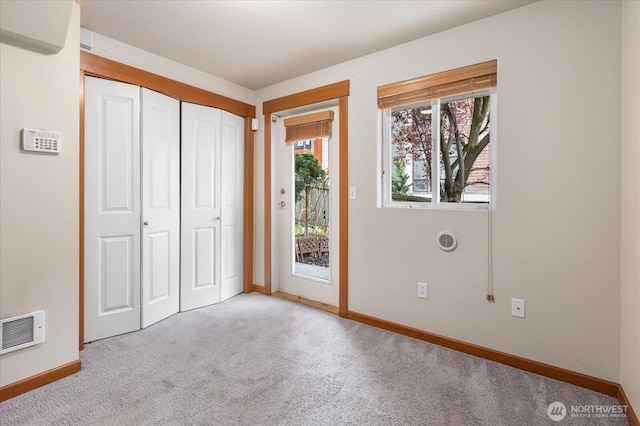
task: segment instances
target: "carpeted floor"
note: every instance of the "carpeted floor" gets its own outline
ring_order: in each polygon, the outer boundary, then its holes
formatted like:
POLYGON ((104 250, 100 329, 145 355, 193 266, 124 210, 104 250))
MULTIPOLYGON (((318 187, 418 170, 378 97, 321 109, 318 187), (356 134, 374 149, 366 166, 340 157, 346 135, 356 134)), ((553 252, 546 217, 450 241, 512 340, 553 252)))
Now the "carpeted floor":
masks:
MULTIPOLYGON (((566 406, 617 406, 618 400, 595 392, 358 323, 312 308, 277 298, 252 293, 235 297, 220 304, 175 315, 144 330, 91 343, 81 354, 83 368, 81 372, 0 404, 0 425, 428 425, 533 425, 556 424, 547 414, 549 404, 558 400, 566 406)), ((569 417, 559 424, 578 425, 627 425, 623 417, 569 417)))

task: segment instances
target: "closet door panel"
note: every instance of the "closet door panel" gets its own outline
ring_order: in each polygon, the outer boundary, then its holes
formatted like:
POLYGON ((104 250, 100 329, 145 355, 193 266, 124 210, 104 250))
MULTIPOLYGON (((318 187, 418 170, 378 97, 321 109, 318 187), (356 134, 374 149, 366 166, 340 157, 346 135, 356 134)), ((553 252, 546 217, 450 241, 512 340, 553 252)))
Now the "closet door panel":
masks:
POLYGON ((142 215, 143 219, 142 236, 142 327, 146 327, 177 312, 179 308, 180 288, 180 141, 180 101, 147 89, 142 88, 142 215))
POLYGON ((90 77, 85 78, 85 203, 84 207, 85 225, 85 274, 84 278, 85 296, 85 332, 84 341, 88 342, 140 329, 140 118, 140 91, 137 86, 90 77))
POLYGON ((220 277, 221 241, 220 235, 221 197, 221 144, 220 129, 221 111, 216 109, 182 102, 181 163, 181 204, 181 293, 180 310, 182 311, 220 302, 220 277))
POLYGON ((221 197, 222 203, 221 227, 222 231, 221 237, 222 251, 221 274, 221 300, 225 300, 243 291, 243 244, 244 192, 244 119, 222 110, 221 115, 222 137, 222 156, 223 160, 221 170, 223 184, 221 197))

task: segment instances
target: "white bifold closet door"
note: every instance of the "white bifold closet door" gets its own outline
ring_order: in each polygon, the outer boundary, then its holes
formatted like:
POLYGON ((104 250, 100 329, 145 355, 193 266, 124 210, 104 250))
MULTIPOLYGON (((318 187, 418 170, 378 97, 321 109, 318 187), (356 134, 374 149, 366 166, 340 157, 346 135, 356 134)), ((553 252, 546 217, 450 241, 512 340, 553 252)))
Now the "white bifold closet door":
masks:
POLYGON ((179 176, 179 101, 162 95, 133 85, 88 77, 85 82, 85 283, 85 342, 141 329, 178 311, 179 300, 179 215, 180 211, 179 176), (143 101, 141 118, 141 96, 143 101))
POLYGON ((180 270, 180 105, 179 100, 142 88, 142 95, 142 269, 142 328, 147 327, 179 311, 180 270))
POLYGON ((84 260, 85 270, 84 288, 85 300, 85 342, 91 341, 140 329, 140 87, 87 77, 85 83, 85 252, 84 260))
POLYGON ((242 292, 243 282, 244 119, 218 109, 185 103, 138 86, 91 77, 85 77, 85 304, 84 341, 88 342, 140 329, 182 310, 213 304, 242 292))
POLYGON ((243 167, 244 133, 244 119, 218 109, 182 102, 182 136, 181 141, 182 157, 181 259, 181 298, 180 307, 182 311, 217 303, 241 292, 243 279, 243 227, 244 171, 243 167))
POLYGON ((223 301, 243 291, 243 283, 244 215, 244 119, 222 110, 221 114, 222 148, 222 165, 221 169, 222 179, 221 198, 222 202, 221 231, 222 260, 221 269, 221 300, 223 301))
POLYGON ((221 139, 220 130, 221 110, 182 102, 182 136, 181 140, 182 162, 181 239, 181 296, 180 307, 182 311, 220 302, 220 270, 221 248, 220 229, 221 207, 220 203, 221 179, 221 139))

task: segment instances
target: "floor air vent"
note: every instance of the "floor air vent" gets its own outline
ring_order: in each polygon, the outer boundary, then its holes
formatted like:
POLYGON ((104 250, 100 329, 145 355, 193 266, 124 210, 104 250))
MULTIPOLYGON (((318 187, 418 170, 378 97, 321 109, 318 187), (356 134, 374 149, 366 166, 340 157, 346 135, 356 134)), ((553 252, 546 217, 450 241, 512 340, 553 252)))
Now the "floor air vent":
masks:
POLYGON ((0 320, 1 333, 0 334, 0 347, 1 345, 0 355, 17 350, 38 344, 44 342, 44 311, 37 311, 32 313, 13 317, 0 320))

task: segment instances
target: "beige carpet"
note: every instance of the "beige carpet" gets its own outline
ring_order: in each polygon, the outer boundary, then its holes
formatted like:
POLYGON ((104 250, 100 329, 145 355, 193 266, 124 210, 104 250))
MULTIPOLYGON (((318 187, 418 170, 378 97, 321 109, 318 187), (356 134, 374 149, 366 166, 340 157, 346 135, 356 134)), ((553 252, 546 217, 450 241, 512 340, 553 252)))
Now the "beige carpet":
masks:
POLYGON ((560 401, 568 408, 572 406, 609 406, 619 404, 615 399, 598 393, 358 323, 312 308, 277 298, 254 294, 237 296, 220 304, 175 315, 144 330, 92 343, 81 354, 84 370, 72 376, 0 404, 0 424, 5 425, 424 425, 535 425, 555 424, 578 425, 627 425, 626 419, 619 417, 568 417, 556 424, 546 413, 550 403, 560 401))

